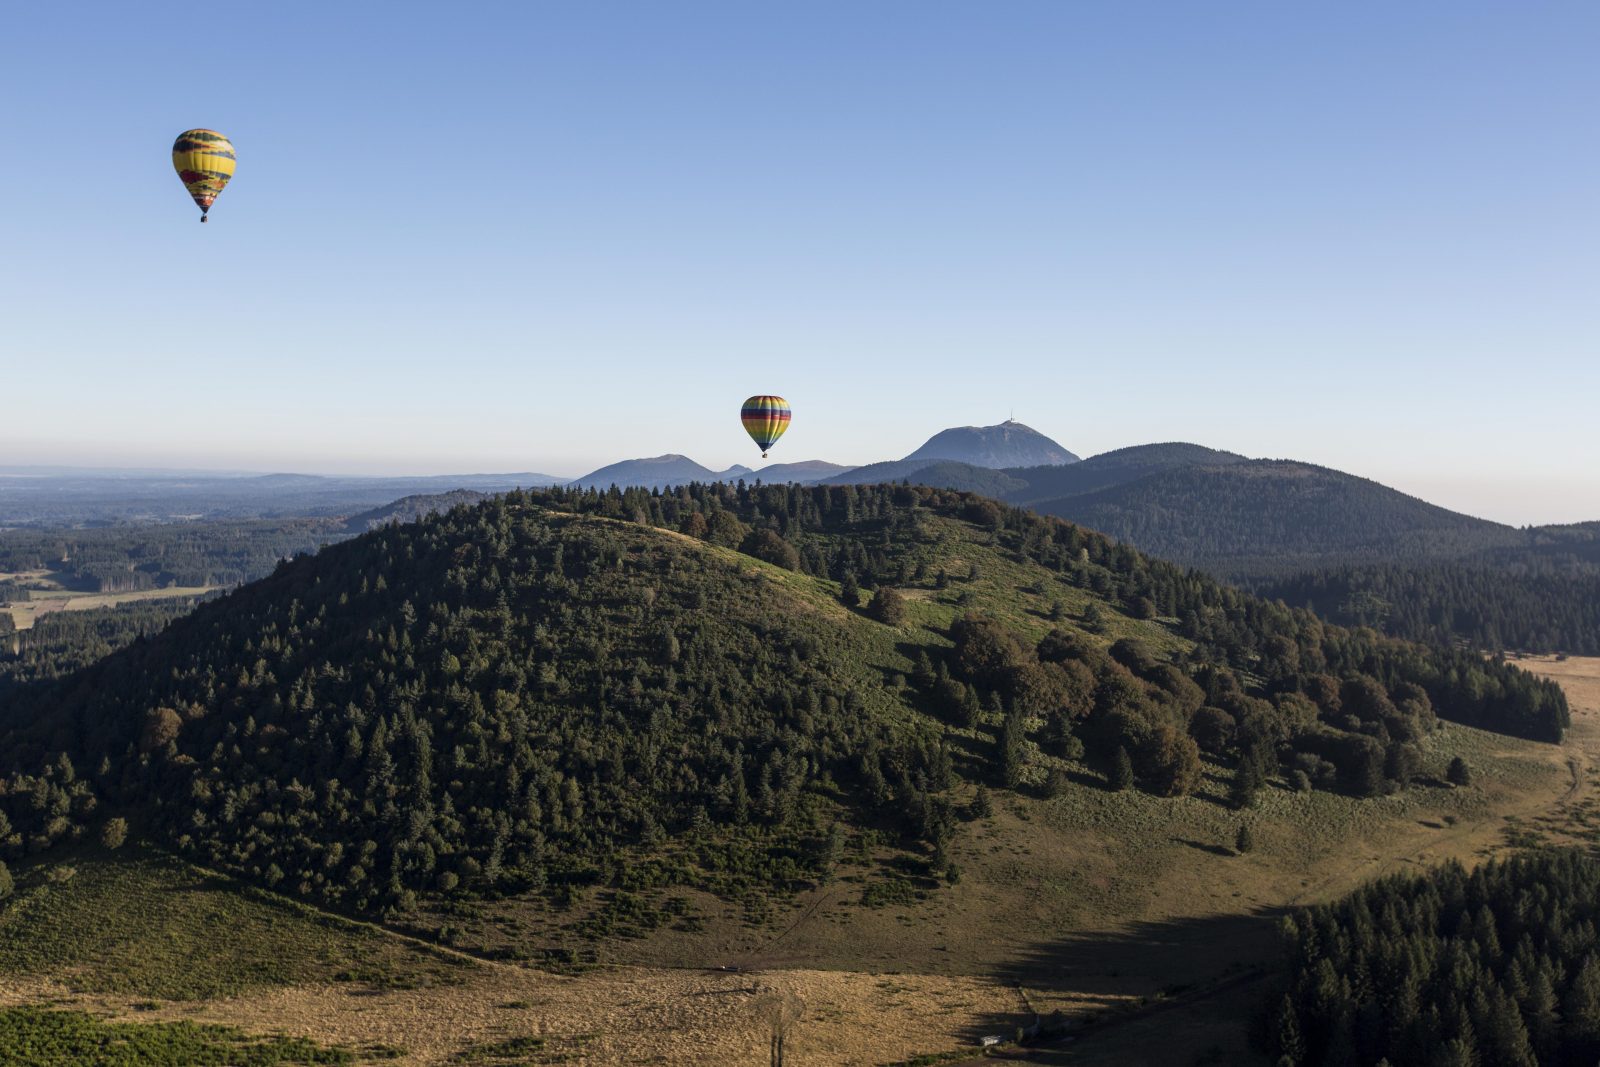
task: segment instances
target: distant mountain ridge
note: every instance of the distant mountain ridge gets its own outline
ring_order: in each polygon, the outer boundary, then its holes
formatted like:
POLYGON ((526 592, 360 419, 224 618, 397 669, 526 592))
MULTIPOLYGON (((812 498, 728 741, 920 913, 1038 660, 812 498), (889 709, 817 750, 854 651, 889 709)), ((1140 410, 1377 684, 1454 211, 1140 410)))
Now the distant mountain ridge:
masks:
MULTIPOLYGON (((1257 459, 1188 442, 1166 442, 1121 448, 1078 461, 997 468, 930 455, 985 428, 943 431, 907 458, 847 469, 818 478, 824 464, 794 465, 798 470, 757 472, 765 480, 832 484, 908 483, 979 494, 1082 524, 1150 553, 1297 604, 1313 603, 1323 616, 1351 625, 1376 625, 1398 636, 1428 640, 1467 640, 1478 647, 1587 652, 1600 648, 1600 616, 1594 611, 1594 592, 1600 588, 1600 523, 1520 529, 1442 508, 1369 479, 1299 461, 1257 459)), ((981 441, 964 454, 992 462, 981 441)))
POLYGON ((971 472, 1016 466, 1047 467, 1080 463, 1081 459, 1047 436, 1023 424, 1009 420, 996 426, 951 428, 936 433, 905 459, 854 467, 817 460, 774 464, 756 471, 737 465, 719 473, 680 454, 626 460, 603 467, 569 483, 585 488, 638 487, 657 489, 697 482, 753 477, 767 483, 790 482, 798 484, 863 484, 917 479, 915 475, 938 464, 938 469, 928 472, 935 485, 997 494, 1011 482, 971 472))
POLYGON ((391 503, 350 517, 344 522, 348 532, 361 533, 394 523, 411 522, 430 515, 445 512, 456 506, 479 503, 489 494, 474 490, 456 490, 445 493, 412 495, 402 498, 391 503))
POLYGON ((809 484, 852 470, 852 466, 820 460, 810 460, 787 463, 772 464, 752 472, 751 477, 769 483, 794 482, 800 484, 809 484))
POLYGON ((612 486, 657 489, 680 485, 736 479, 752 472, 750 467, 735 465, 723 471, 714 471, 681 454, 668 453, 660 456, 625 460, 603 467, 569 483, 573 487, 604 489, 612 486))
POLYGON ((1231 578, 1248 580, 1327 563, 1443 559, 1525 543, 1528 534, 1498 523, 1453 512, 1368 479, 1294 460, 1239 460, 1170 467, 1087 492, 1027 502, 1035 510, 1080 523, 1161 557, 1200 567, 1231 578))
POLYGON ((1247 462, 1249 457, 1185 442, 1167 442, 1123 448, 1100 454, 1072 465, 1036 467, 1008 470, 1008 474, 1026 483, 1027 489, 1009 494, 1007 499, 1015 504, 1062 497, 1111 487, 1164 471, 1200 465, 1221 466, 1247 462))
POLYGON ((944 461, 952 461, 993 469, 1016 467, 1075 464, 1080 458, 1040 432, 1012 419, 993 426, 971 426, 951 428, 939 432, 904 459, 906 463, 944 461))

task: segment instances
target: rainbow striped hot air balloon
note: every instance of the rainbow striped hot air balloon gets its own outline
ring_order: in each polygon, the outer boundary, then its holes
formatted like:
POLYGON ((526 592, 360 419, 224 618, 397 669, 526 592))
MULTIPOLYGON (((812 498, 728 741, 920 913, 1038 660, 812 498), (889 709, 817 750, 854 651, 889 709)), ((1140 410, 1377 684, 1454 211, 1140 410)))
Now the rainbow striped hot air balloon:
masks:
POLYGON ((190 129, 177 136, 172 152, 173 165, 189 193, 202 212, 201 222, 206 222, 209 209, 235 172, 236 159, 233 145, 223 134, 207 129, 190 129))
POLYGON ((741 421, 745 429, 761 450, 764 459, 769 448, 784 434, 791 420, 791 410, 789 404, 781 397, 773 395, 758 395, 751 397, 744 402, 741 412, 741 421))

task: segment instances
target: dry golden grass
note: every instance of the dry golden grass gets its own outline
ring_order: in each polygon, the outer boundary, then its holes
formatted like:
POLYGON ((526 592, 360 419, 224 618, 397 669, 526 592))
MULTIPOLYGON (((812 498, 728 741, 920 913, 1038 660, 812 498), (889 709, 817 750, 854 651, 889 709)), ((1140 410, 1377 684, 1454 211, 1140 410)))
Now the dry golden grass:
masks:
POLYGON ((78 995, 51 981, 0 982, 0 1006, 53 1001, 120 1018, 225 1022, 256 1034, 282 1033, 350 1047, 379 1044, 403 1049, 401 1064, 444 1064, 467 1049, 524 1037, 543 1037, 545 1054, 570 1056, 567 1062, 601 1064, 738 1064, 764 1062, 767 1040, 758 1000, 768 990, 796 995, 805 1007, 788 1040, 786 1061, 801 1066, 880 1064, 973 1042, 973 1020, 1017 1014, 1024 1007, 1018 991, 996 978, 898 975, 800 970, 753 974, 617 967, 569 979, 506 964, 486 963, 464 985, 413 990, 368 990, 345 984, 305 985, 198 1003, 168 1003, 137 1008, 138 998, 78 995))
POLYGON ((1575 725, 1581 715, 1591 721, 1600 714, 1600 657, 1578 657, 1559 659, 1553 656, 1522 656, 1515 661, 1518 666, 1533 673, 1559 681, 1573 705, 1575 725))
POLYGON ((40 615, 58 611, 82 611, 142 601, 202 596, 221 587, 215 586, 167 587, 158 589, 112 593, 83 593, 64 590, 35 591, 31 600, 0 607, 0 611, 9 611, 17 630, 30 629, 40 615))

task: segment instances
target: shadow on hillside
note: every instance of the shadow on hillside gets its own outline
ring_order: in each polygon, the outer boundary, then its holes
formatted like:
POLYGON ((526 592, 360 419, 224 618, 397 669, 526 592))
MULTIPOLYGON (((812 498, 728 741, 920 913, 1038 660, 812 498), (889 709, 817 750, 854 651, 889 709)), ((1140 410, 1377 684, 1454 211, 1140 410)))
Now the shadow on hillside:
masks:
POLYGON ((1195 790, 1186 795, 1190 798, 1222 809, 1226 811, 1239 811, 1231 801, 1208 792, 1195 790))
MULTIPOLYGON (((975 1018, 961 1036, 974 1043, 990 1033, 1011 1039, 1019 1028, 1031 1026, 1036 1020, 1025 993, 1029 991, 1072 994, 1092 1014, 1099 1005, 1117 1011, 1142 998, 1149 1005, 1261 974, 1259 968, 1275 966, 1280 958, 1276 924, 1285 909, 1264 909, 1248 914, 1130 924, 1122 930, 1090 932, 1032 944, 994 970, 993 978, 1018 988, 1016 1009, 975 1018)), ((1043 1020, 1048 1024, 1052 1017, 1047 1009, 1043 1020)))
POLYGON ((1091 996, 1138 996, 1155 994, 1174 985, 1214 979, 1232 968, 1274 962, 1278 957, 1276 922, 1286 911, 1274 907, 1245 914, 1134 923, 1118 930, 1086 932, 1030 945, 994 970, 995 978, 1029 988, 1076 992, 1091 996))
POLYGON ((1104 791, 1111 791, 1108 781, 1104 775, 1079 769, 1069 765, 1065 771, 1066 777, 1071 783, 1086 787, 1104 791))
POLYGON ((1206 843, 1176 836, 1173 840, 1178 843, 1197 850, 1224 857, 1230 857, 1235 855, 1234 851, 1224 846, 1213 843, 1206 843))

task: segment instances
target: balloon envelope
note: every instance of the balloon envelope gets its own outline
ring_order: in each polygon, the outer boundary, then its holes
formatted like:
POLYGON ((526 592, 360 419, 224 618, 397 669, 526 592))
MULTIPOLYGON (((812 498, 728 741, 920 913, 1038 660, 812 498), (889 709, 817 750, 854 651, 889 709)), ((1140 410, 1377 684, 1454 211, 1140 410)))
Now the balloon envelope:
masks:
POLYGON ((185 187, 202 211, 202 222, 216 199, 235 172, 236 158, 233 146, 225 136, 215 131, 204 129, 192 129, 180 134, 174 144, 172 152, 173 165, 185 187))
POLYGON ((785 432, 791 419, 791 408, 782 397, 771 395, 756 395, 746 400, 741 411, 741 420, 746 430, 765 455, 767 451, 785 432))

